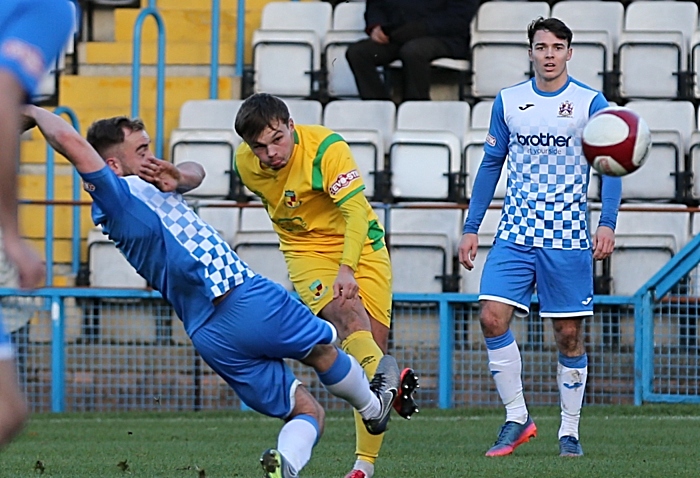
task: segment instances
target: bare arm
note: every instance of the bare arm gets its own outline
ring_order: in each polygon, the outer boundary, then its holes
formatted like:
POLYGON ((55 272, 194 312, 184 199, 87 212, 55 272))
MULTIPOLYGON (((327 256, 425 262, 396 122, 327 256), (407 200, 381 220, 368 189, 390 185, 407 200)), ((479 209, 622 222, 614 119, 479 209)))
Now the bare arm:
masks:
POLYGON ((49 144, 58 152, 68 159, 80 173, 90 173, 98 171, 105 167, 105 162, 88 142, 69 124, 57 115, 36 106, 28 106, 23 110, 25 123, 30 124, 32 120, 38 127, 49 144))
POLYGON ((170 192, 175 191, 182 193, 189 191, 198 187, 202 182, 206 174, 204 168, 199 164, 195 162, 185 162, 175 166, 169 162, 153 158, 139 171, 138 175, 143 179, 153 184, 160 190, 164 192, 170 192))

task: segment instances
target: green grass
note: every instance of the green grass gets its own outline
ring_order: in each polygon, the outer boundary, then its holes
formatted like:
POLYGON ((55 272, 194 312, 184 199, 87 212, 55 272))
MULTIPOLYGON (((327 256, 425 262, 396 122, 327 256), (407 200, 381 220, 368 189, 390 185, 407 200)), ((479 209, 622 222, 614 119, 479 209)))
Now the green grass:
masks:
MULTIPOLYGON (((581 427, 582 442, 586 456, 579 459, 558 457, 557 432, 559 421, 557 408, 536 408, 531 410, 538 427, 538 438, 520 447, 512 457, 486 458, 482 455, 494 440, 503 417, 502 410, 425 410, 409 422, 393 417, 377 468, 376 478, 479 477, 601 477, 700 477, 698 446, 700 442, 700 407, 681 405, 646 405, 642 407, 586 407, 581 427)), ((261 477, 257 458, 266 447, 274 446, 281 422, 249 412, 131 413, 50 414, 34 415, 24 433, 0 454, 0 477, 21 477, 167 477, 171 478, 232 477, 261 477), (126 462, 125 472, 117 465, 126 462)), ((331 478, 344 476, 354 459, 354 429, 349 413, 329 413, 326 431, 302 477, 331 478)))

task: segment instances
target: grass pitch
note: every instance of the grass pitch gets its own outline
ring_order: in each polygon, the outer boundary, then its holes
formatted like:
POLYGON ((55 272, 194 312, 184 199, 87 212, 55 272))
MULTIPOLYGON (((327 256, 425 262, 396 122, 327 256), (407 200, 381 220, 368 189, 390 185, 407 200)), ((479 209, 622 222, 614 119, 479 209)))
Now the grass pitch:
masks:
MULTIPOLYGON (((528 478, 539 477, 700 477, 700 460, 697 449, 700 438, 700 407, 687 405, 646 405, 641 407, 595 406, 584 408, 580 434, 585 454, 583 458, 559 458, 557 441, 558 408, 534 408, 530 411, 538 427, 538 437, 517 449, 512 457, 488 458, 482 456, 495 439, 503 418, 502 410, 425 410, 409 422, 394 416, 377 467, 376 478, 486 477, 528 478)), ((263 450, 274 445, 281 422, 250 412, 44 414, 34 415, 24 433, 0 454, 0 477, 71 477, 167 477, 172 478, 261 477, 258 458, 263 450)), ((309 478, 342 478, 354 461, 354 428, 350 413, 329 413, 324 435, 302 476, 309 478)))

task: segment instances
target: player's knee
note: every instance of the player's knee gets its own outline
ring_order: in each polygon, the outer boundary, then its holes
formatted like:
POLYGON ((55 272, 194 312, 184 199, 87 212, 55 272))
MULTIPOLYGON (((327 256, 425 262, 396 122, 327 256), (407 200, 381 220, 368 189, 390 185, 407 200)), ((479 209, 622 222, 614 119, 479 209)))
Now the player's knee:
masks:
POLYGON ((486 337, 496 337, 502 335, 508 330, 509 318, 504 316, 499 312, 488 306, 483 306, 480 313, 480 324, 483 332, 486 337))
POLYGON ((336 360, 337 356, 336 346, 333 344, 318 344, 313 347, 311 351, 302 361, 303 363, 312 367, 318 372, 323 372, 329 369, 336 360))
POLYGON ((343 301, 338 298, 332 300, 328 305, 324 307, 319 315, 330 322, 336 327, 340 339, 343 340, 353 333, 362 330, 370 331, 371 329, 369 317, 361 300, 358 298, 343 301))
POLYGON ((317 421, 319 429, 319 435, 322 434, 325 423, 325 411, 318 401, 317 401, 305 387, 301 385, 297 387, 295 394, 295 405, 287 420, 287 421, 291 420, 300 415, 307 415, 312 417, 317 421))

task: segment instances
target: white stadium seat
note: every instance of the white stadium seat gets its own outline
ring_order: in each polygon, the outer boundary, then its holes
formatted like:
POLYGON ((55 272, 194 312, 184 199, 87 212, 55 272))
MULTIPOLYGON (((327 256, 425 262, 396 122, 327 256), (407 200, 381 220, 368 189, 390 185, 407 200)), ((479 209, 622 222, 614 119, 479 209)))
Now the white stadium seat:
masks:
POLYGON ((233 243, 233 249, 239 256, 246 263, 256 272, 282 285, 286 289, 292 292, 293 288, 290 280, 283 254, 279 249, 279 239, 273 228, 272 223, 264 207, 241 207, 239 214, 238 227, 233 243))
POLYGON ((461 279, 460 292, 470 294, 479 294, 481 276, 483 272, 484 264, 487 256, 493 244, 500 220, 501 216, 501 209, 493 209, 488 209, 486 212, 478 233, 478 242, 477 257, 473 260, 474 268, 470 272, 461 267, 461 279))
POLYGON ((199 187, 186 194, 193 197, 226 198, 231 194, 232 168, 235 149, 242 141, 233 128, 234 120, 243 100, 189 100, 181 106, 179 127, 171 132, 170 143, 171 159, 174 165, 191 160, 200 163, 206 171, 205 179, 199 187))
MULTIPOLYGON (((689 240, 689 231, 690 215, 684 206, 663 206, 661 211, 619 211, 615 236, 615 250, 610 259, 610 269, 612 278, 611 294, 616 295, 631 296, 668 262, 689 240)), ((600 211, 591 211, 590 234, 594 234, 600 215, 600 211)), ((644 204, 645 208, 659 207, 658 205, 644 204)))
POLYGON ((693 179, 690 192, 692 197, 697 200, 700 199, 700 131, 694 130, 691 135, 689 150, 689 158, 692 176, 693 179))
POLYGON ((346 101, 334 101, 327 104, 324 113, 323 124, 341 135, 349 145, 366 185, 365 195, 371 199, 377 191, 375 181, 384 171, 384 163, 395 127, 396 115, 396 106, 392 101, 369 100, 348 100, 346 101))
POLYGON ((260 29, 254 31, 252 42, 253 48, 254 92, 265 92, 279 96, 303 98, 311 95, 319 89, 317 74, 321 71, 321 42, 331 28, 332 14, 332 6, 326 2, 270 2, 263 7, 260 29))
POLYGON ((458 201, 463 193, 464 171, 462 160, 462 149, 469 131, 470 108, 468 103, 460 101, 407 101, 400 105, 397 115, 397 128, 392 138, 389 159, 391 171, 392 197, 403 200, 423 200, 458 201))
POLYGON ((563 21, 574 33, 572 42, 573 54, 571 59, 568 63, 568 70, 572 77, 600 91, 605 91, 605 75, 614 70, 614 60, 623 26, 624 10, 622 3, 618 2, 576 0, 557 2, 552 8, 552 16, 563 21))
POLYGON ((333 13, 333 23, 332 28, 323 39, 323 43, 328 93, 331 98, 358 98, 359 94, 352 72, 345 56, 346 49, 349 45, 367 37, 365 30, 365 24, 364 15, 366 7, 364 2, 343 2, 336 6, 333 13))
POLYGON ((396 207, 390 210, 389 231, 389 241, 392 260, 393 292, 422 293, 443 293, 448 288, 453 270, 453 258, 461 233, 462 210, 457 208, 427 208, 429 209, 396 207))
POLYGON ((100 227, 95 227, 89 231, 87 240, 89 271, 89 282, 92 287, 141 289, 146 288, 147 284, 145 279, 139 275, 118 249, 113 241, 105 235, 100 227))
POLYGON ((694 2, 682 1, 634 1, 626 9, 624 29, 620 37, 618 56, 620 75, 620 96, 624 98, 645 98, 649 99, 676 98, 679 93, 679 77, 688 69, 688 55, 691 38, 698 25, 698 6, 694 2))
POLYGON ((323 108, 320 102, 314 100, 294 99, 285 99, 283 100, 289 108, 291 118, 293 119, 296 124, 310 124, 312 125, 321 124, 322 120, 322 114, 323 108))
MULTIPOLYGON (((467 198, 471 197, 473 190, 473 186, 484 152, 483 148, 490 124, 491 111, 493 104, 493 100, 482 100, 475 104, 471 112, 471 130, 467 136, 464 148, 464 157, 466 172, 466 180, 467 198)), ((505 198, 507 180, 506 169, 505 167, 501 169, 501 174, 494 195, 494 199, 501 199, 505 198)))
POLYGON ((526 30, 528 23, 540 16, 546 18, 550 16, 550 5, 545 2, 510 2, 493 1, 482 3, 478 10, 471 37, 473 79, 472 80, 472 96, 478 98, 494 98, 501 89, 527 80, 531 75, 531 67, 527 52, 529 47, 526 30))
POLYGON ((626 106, 645 119, 652 133, 652 149, 644 165, 634 173, 622 178, 622 199, 645 200, 681 200, 685 191, 679 190, 677 182, 683 183, 685 171, 685 158, 689 150, 691 133, 695 127, 696 116, 693 104, 685 101, 643 100, 629 102, 626 106))

